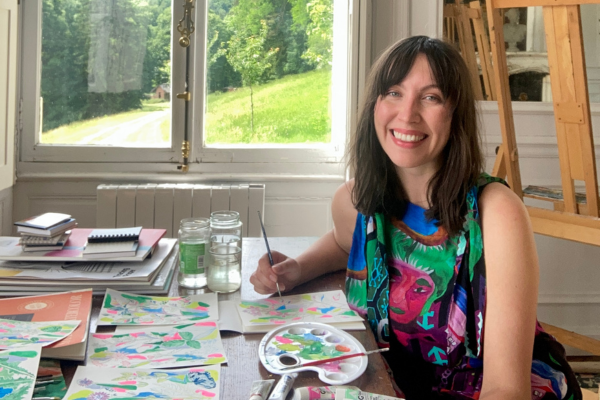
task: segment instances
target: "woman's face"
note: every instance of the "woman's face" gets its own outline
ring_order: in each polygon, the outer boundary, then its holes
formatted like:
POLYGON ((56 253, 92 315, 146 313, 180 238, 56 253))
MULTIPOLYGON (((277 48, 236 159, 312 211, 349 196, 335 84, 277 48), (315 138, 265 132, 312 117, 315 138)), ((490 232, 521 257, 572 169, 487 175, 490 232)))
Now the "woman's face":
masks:
POLYGON ((378 98, 374 111, 374 121, 378 139, 385 152, 398 169, 410 169, 416 172, 435 173, 441 164, 441 154, 449 138, 452 115, 453 110, 442 94, 435 81, 425 55, 421 54, 416 58, 411 70, 402 82, 389 88, 387 92, 378 98))
POLYGON ((390 292, 389 305, 391 309, 390 317, 399 323, 405 324, 414 320, 419 316, 427 302, 435 290, 435 284, 431 277, 425 272, 403 262, 396 261, 390 268, 390 272, 391 288, 390 292))

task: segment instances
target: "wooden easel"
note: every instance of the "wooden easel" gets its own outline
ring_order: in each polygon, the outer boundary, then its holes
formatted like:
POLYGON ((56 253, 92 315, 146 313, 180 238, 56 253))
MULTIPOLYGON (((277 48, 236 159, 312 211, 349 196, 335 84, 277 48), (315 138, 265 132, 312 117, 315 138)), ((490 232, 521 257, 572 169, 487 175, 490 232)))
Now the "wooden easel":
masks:
POLYGON ((501 9, 517 7, 543 6, 543 11, 559 153, 562 191, 555 191, 554 196, 534 195, 529 197, 552 202, 554 210, 527 206, 535 233, 600 246, 600 226, 597 175, 589 102, 581 26, 580 4, 600 3, 600 0, 486 0, 494 70, 494 75, 502 135, 502 143, 498 150, 493 172, 495 176, 506 178, 514 192, 523 197, 510 93, 503 30, 503 20, 500 13, 501 9), (575 196, 575 180, 585 183, 585 196, 575 196))
POLYGON ((461 54, 467 65, 471 74, 474 84, 475 96, 477 100, 496 100, 495 87, 493 83, 493 75, 489 39, 483 23, 483 15, 479 0, 471 1, 468 5, 460 3, 460 0, 455 0, 456 4, 446 4, 443 11, 444 17, 444 37, 454 42, 457 38, 461 54), (479 59, 479 66, 478 66, 473 40, 473 36, 477 45, 479 59), (481 80, 479 78, 480 73, 479 67, 480 65, 481 69, 481 80), (482 89, 481 82, 483 80, 484 93, 482 89))

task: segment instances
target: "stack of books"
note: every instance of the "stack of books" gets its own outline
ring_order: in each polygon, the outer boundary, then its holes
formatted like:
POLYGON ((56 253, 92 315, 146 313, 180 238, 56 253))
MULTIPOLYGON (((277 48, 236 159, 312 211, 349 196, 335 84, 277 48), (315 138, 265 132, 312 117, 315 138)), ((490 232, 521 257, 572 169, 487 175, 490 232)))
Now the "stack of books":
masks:
MULTIPOLYGON (((94 293, 102 294, 108 288, 126 288, 130 292, 161 295, 167 294, 175 272, 177 256, 176 239, 161 238, 166 234, 166 229, 141 229, 138 235, 137 250, 133 256, 128 252, 103 252, 91 257, 84 255, 85 248, 93 244, 94 238, 102 230, 74 228, 63 249, 54 251, 24 252, 17 237, 0 237, 0 294, 13 296, 92 288, 94 293)), ((118 245, 125 242, 107 242, 99 245, 118 245)))
POLYGON ((17 227, 17 231, 21 236, 19 243, 22 247, 22 250, 26 252, 62 250, 69 236, 71 229, 77 226, 76 220, 67 214, 57 213, 46 213, 18 221, 13 224, 17 227))

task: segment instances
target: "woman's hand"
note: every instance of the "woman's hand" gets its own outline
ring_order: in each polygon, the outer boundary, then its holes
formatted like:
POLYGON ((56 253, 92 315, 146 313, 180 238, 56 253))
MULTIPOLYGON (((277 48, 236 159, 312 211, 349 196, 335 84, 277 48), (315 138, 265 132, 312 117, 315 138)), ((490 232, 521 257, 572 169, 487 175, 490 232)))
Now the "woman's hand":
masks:
POLYGON ((264 294, 269 294, 277 292, 276 281, 279 285, 280 291, 290 290, 301 282, 301 266, 296 260, 276 251, 272 251, 272 255, 274 266, 271 267, 267 254, 263 255, 259 260, 258 266, 255 272, 250 276, 250 282, 254 285, 254 289, 257 293, 264 294))

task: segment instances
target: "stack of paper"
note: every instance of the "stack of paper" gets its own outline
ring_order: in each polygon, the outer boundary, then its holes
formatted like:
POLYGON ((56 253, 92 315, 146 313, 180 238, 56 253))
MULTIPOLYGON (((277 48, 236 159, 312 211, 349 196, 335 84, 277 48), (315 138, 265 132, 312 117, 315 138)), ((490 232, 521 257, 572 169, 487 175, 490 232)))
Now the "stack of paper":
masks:
POLYGON ((74 228, 77 224, 74 218, 67 214, 55 213, 50 212, 15 222, 14 224, 17 228, 17 232, 21 235, 19 243, 22 247, 23 251, 30 252, 57 250, 62 249, 66 242, 70 233, 70 229, 74 228))
MULTIPOLYGON (((80 257, 66 257, 67 248, 44 257, 40 257, 32 261, 8 261, 0 262, 0 292, 10 295, 23 295, 88 288, 92 288, 95 293, 103 293, 107 288, 116 287, 126 287, 131 293, 164 294, 168 292, 174 273, 177 258, 176 239, 160 239, 152 257, 141 260, 126 263, 101 260, 84 260, 80 257), (80 261, 53 261, 57 258, 71 260, 76 259, 80 261)), ((22 260, 26 256, 17 256, 14 260, 22 260)), ((7 248, 0 248, 1 253, 7 248)))

